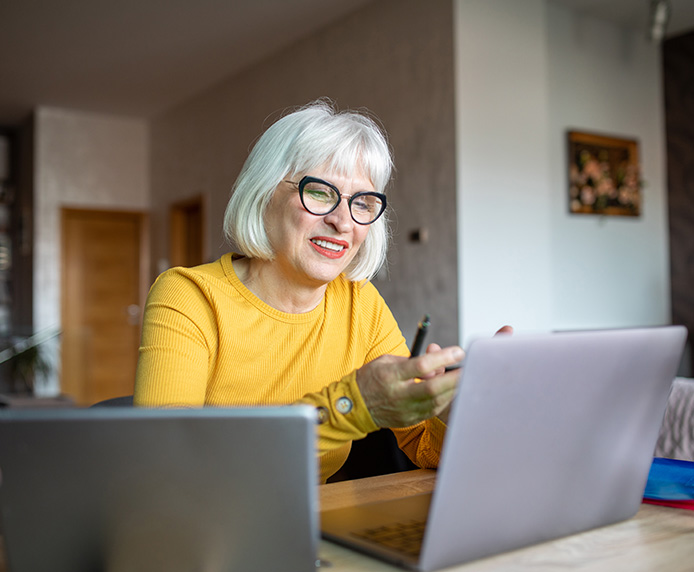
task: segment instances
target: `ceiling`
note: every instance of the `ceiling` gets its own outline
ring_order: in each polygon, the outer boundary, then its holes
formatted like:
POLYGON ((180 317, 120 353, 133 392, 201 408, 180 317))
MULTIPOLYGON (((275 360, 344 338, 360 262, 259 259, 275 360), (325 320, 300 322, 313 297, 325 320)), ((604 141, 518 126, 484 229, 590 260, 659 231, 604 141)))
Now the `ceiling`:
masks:
MULTIPOLYGON (((52 106, 143 118, 153 117, 287 45, 374 0, 5 0, 0 3, 0 125, 10 126, 22 120, 37 106, 52 106)), ((580 12, 645 32, 650 0, 549 0, 580 12)), ((694 29, 694 0, 671 0, 672 14, 668 30, 670 36, 694 29)))
POLYGON ((0 0, 0 125, 11 126, 39 105, 52 106, 147 118, 158 114, 317 29, 373 0, 14 0, 0 0))
MULTIPOLYGON (((642 30, 646 36, 650 15, 651 0, 548 0, 552 3, 568 7, 579 13, 600 18, 618 25, 637 30, 642 30)), ((694 30, 694 0, 668 0, 671 8, 669 21, 666 31, 666 38, 675 36, 694 30)))

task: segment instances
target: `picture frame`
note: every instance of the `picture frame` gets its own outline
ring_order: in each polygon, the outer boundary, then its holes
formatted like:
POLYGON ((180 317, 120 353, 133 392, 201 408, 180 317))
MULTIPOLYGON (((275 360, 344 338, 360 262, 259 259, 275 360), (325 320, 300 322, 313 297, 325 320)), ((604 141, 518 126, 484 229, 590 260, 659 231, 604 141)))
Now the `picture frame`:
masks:
POLYGON ((597 215, 637 217, 641 215, 642 203, 642 182, 640 173, 638 141, 634 139, 613 137, 599 134, 577 131, 568 131, 568 187, 569 213, 580 215, 597 215))

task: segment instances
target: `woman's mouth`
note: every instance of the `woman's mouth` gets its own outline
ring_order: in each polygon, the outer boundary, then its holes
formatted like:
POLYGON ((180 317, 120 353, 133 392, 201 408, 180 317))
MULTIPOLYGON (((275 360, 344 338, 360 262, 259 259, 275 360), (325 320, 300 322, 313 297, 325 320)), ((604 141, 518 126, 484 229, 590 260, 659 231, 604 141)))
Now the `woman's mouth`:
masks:
POLYGON ((337 241, 333 239, 321 238, 323 237, 310 239, 310 243, 317 252, 329 258, 339 258, 344 255, 349 245, 343 241, 337 241))

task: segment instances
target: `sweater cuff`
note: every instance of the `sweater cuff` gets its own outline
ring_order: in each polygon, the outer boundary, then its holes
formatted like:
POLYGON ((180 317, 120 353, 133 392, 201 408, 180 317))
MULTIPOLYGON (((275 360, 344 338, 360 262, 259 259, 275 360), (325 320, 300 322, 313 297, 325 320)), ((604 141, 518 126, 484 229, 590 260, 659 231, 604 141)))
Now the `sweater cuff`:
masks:
POLYGON ((345 385, 345 397, 348 397, 353 403, 354 424, 366 434, 373 432, 380 428, 374 421, 364 401, 357 383, 356 378, 357 371, 353 371, 342 379, 339 383, 345 385))
POLYGON ((363 399, 356 381, 356 372, 355 370, 338 381, 330 384, 317 393, 306 394, 299 402, 315 406, 318 414, 319 434, 322 441, 321 445, 329 449, 349 441, 363 438, 369 433, 380 429, 373 420, 363 399))

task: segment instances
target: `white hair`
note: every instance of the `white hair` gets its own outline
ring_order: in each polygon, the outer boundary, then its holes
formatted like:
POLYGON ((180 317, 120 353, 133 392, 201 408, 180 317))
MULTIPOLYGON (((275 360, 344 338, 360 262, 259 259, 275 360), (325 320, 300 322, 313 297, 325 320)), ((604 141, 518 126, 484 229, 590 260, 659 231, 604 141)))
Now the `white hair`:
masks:
MULTIPOLYGON (((384 132, 372 118, 362 112, 348 111, 338 112, 329 101, 322 99, 307 105, 281 118, 267 129, 252 149, 235 183, 225 212, 223 229, 226 237, 245 256, 270 261, 275 257, 264 224, 265 211, 276 188, 285 179, 326 165, 336 173, 348 176, 360 168, 367 174, 376 192, 384 193, 391 176, 393 165, 390 149, 384 132)), ((372 278, 385 262, 390 235, 386 211, 371 227, 357 254, 345 271, 348 280, 359 281, 372 278)))

